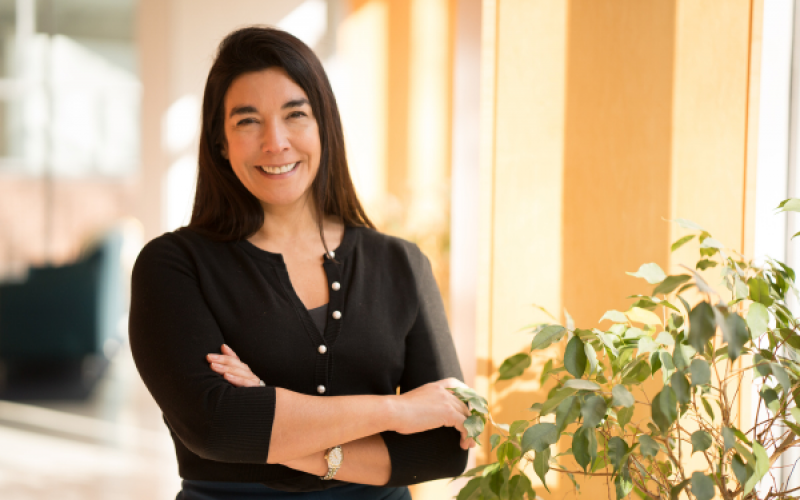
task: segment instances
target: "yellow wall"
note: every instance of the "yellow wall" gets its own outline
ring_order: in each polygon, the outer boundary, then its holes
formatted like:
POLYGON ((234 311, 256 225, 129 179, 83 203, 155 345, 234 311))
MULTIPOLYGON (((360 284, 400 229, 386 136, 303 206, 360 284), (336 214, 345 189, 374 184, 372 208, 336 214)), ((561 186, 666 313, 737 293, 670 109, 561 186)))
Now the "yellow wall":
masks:
MULTIPOLYGON (((564 306, 582 327, 592 328, 606 309, 627 308, 626 296, 648 290, 641 280, 624 275, 646 262, 656 262, 666 270, 695 256, 681 252, 671 257, 667 247, 681 232, 665 220, 680 217, 696 220, 729 246, 741 250, 751 248, 755 128, 758 60, 761 1, 740 0, 693 1, 575 0, 564 2, 525 0, 488 0, 484 2, 483 37, 481 252, 477 343, 479 387, 488 396, 502 423, 527 416, 525 409, 546 395, 536 379, 546 358, 558 355, 561 345, 534 359, 532 375, 514 383, 490 384, 500 363, 531 340, 519 328, 547 318, 530 307, 533 302, 545 306, 561 319, 564 306)), ((548 478, 554 499, 572 493, 571 483, 553 472, 548 478)), ((606 489, 605 480, 591 486, 606 489)), ((484 446, 478 461, 487 459, 484 446)))

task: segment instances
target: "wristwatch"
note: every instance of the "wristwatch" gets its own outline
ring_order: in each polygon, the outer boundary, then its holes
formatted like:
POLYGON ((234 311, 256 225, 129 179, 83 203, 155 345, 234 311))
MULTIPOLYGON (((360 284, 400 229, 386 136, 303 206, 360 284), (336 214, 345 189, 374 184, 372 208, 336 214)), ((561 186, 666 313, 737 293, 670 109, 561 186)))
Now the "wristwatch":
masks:
POLYGON ((328 473, 323 477, 320 478, 323 480, 330 480, 334 478, 343 461, 343 454, 341 446, 337 445, 329 449, 325 452, 324 457, 328 465, 328 473))

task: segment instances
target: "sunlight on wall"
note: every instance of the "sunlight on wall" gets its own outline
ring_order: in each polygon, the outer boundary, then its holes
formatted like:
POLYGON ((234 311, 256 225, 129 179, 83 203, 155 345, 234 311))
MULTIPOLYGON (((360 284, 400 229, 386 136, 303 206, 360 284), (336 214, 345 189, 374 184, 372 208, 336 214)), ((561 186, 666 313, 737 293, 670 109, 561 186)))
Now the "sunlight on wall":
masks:
POLYGON ((309 47, 314 48, 323 38, 327 32, 328 16, 328 6, 326 0, 307 0, 282 19, 277 26, 282 29, 291 33, 308 45, 309 47))

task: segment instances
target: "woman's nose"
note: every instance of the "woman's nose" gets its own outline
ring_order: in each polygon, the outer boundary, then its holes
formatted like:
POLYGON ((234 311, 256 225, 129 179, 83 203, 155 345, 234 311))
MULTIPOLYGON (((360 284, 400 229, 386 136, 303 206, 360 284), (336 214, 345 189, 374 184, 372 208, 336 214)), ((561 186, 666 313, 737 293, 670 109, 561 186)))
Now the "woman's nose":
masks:
POLYGON ((289 143, 287 131, 284 125, 279 122, 268 122, 265 127, 261 147, 262 151, 268 153, 276 153, 281 152, 289 148, 289 143))

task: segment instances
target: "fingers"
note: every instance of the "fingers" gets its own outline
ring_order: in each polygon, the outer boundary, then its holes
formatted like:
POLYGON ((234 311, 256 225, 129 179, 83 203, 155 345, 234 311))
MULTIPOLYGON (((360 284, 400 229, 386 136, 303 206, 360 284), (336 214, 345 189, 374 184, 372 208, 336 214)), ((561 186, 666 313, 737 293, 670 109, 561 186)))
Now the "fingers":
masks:
POLYGON ((224 344, 221 346, 221 350, 223 354, 230 356, 236 359, 237 360, 239 360, 239 358, 236 354, 228 345, 224 344))
POLYGON ((223 376, 228 382, 237 387, 259 387, 260 383, 260 379, 254 379, 250 377, 243 377, 229 373, 224 373, 223 376))

